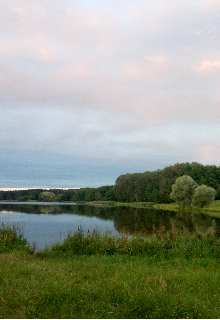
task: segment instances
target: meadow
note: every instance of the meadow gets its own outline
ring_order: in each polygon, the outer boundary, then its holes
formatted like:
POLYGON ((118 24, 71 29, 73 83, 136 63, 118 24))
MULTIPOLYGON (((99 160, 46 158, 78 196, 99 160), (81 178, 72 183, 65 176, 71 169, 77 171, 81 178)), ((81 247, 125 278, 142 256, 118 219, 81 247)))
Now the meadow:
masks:
POLYGON ((114 237, 109 234, 102 236, 97 232, 83 234, 80 230, 66 239, 63 243, 55 245, 40 252, 34 252, 34 248, 30 247, 22 236, 18 234, 17 230, 3 227, 0 232, 0 318, 218 318, 220 310, 219 300, 220 296, 219 284, 220 270, 219 266, 220 250, 220 240, 212 236, 199 239, 188 236, 180 237, 174 237, 169 234, 164 234, 163 230, 157 230, 152 238, 147 240, 142 238, 114 237))

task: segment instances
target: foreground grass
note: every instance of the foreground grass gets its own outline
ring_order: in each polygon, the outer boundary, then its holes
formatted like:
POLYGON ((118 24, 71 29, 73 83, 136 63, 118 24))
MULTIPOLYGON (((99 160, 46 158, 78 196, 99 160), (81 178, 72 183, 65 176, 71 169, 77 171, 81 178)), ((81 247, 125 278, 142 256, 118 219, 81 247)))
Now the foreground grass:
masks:
POLYGON ((218 318, 220 310, 219 300, 220 296, 219 289, 219 264, 214 260, 209 264, 204 264, 199 261, 190 262, 184 261, 162 261, 158 262, 149 260, 143 257, 117 256, 74 256, 68 259, 57 258, 49 259, 42 259, 14 254, 2 254, 0 263, 1 267, 1 273, 0 314, 1 318, 218 318))
POLYGON ((22 248, 20 243, 16 249, 16 240, 13 240, 13 249, 9 241, 0 255, 0 318, 160 318, 219 318, 220 307, 219 303, 220 295, 219 283, 220 273, 220 245, 219 240, 211 237, 206 239, 174 238, 161 234, 150 242, 144 242, 140 239, 131 240, 127 239, 113 239, 109 234, 103 237, 96 233, 85 235, 79 232, 71 236, 61 244, 35 254, 26 251, 26 243, 22 248))

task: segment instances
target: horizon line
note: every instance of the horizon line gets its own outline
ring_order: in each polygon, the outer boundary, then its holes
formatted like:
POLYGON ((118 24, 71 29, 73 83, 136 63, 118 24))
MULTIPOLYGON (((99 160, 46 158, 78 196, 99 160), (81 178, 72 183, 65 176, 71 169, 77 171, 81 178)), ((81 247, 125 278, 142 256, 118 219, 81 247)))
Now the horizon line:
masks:
POLYGON ((42 190, 49 190, 53 189, 54 191, 54 189, 61 190, 79 189, 80 189, 80 187, 70 188, 55 188, 39 187, 34 187, 18 188, 9 188, 5 187, 7 188, 0 188, 0 191, 12 191, 27 190, 33 190, 31 189, 37 190, 41 189, 42 190))

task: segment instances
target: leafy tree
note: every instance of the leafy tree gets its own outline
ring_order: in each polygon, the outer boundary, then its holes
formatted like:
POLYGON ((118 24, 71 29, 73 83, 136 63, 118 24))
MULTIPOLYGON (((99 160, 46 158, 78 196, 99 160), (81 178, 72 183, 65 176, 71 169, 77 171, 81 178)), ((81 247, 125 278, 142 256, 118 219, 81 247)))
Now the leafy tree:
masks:
POLYGON ((88 201, 94 201, 95 199, 95 189, 93 188, 86 188, 85 194, 84 197, 84 201, 90 202, 88 201))
POLYGON ((31 200, 38 200, 39 195, 39 191, 37 190, 31 190, 30 195, 29 196, 31 200))
POLYGON ((155 203, 159 202, 159 197, 160 195, 158 189, 159 188, 155 188, 155 184, 154 184, 151 182, 149 182, 146 188, 145 195, 145 201, 150 202, 157 202, 155 203))
POLYGON ((46 192, 42 192, 39 197, 39 200, 45 202, 51 202, 56 201, 56 196, 53 192, 45 191, 46 192))
POLYGON ((18 197, 17 200, 18 201, 24 201, 24 202, 29 200, 28 196, 20 196, 22 197, 18 197))
POLYGON ((172 166, 166 167, 162 170, 158 169, 158 170, 152 172, 148 171, 141 173, 127 174, 119 176, 116 180, 115 185, 115 195, 117 200, 125 202, 140 201, 151 201, 159 203, 170 203, 170 198, 171 186, 175 181, 180 170, 186 166, 186 164, 180 164, 178 163, 172 166))
POLYGON ((106 192, 105 196, 105 200, 108 201, 116 201, 115 193, 115 189, 114 186, 111 186, 107 192, 106 192))
POLYGON ((56 196, 56 201, 60 202, 65 201, 65 197, 64 197, 63 193, 58 193, 56 196))
POLYGON ((188 175, 190 176, 200 185, 204 184, 217 190, 219 188, 220 178, 220 167, 207 165, 205 166, 201 164, 194 162, 192 163, 186 163, 186 165, 179 170, 178 176, 188 175))
POLYGON ((95 188, 93 194, 94 200, 106 200, 106 194, 110 188, 110 186, 100 186, 102 187, 95 188))
POLYGON ((116 180, 115 185, 115 194, 118 201, 123 201, 121 202, 129 201, 133 201, 134 199, 134 187, 131 182, 131 178, 132 174, 128 174, 130 173, 124 175, 120 175, 116 180), (132 194, 132 198, 131 200, 131 196, 132 194))
POLYGON ((190 176, 186 175, 183 176, 178 178, 177 178, 175 182, 172 186, 172 191, 170 195, 171 199, 175 201, 184 206, 187 205, 191 205, 192 200, 194 192, 198 185, 197 184, 190 176))
POLYGON ((95 200, 97 201, 101 200, 101 194, 98 190, 95 194, 95 200))
POLYGON ((81 189, 76 189, 74 192, 74 194, 71 200, 75 202, 79 202, 84 201, 86 190, 85 188, 79 188, 81 189))
POLYGON ((193 196, 192 203, 193 205, 198 207, 202 207, 206 206, 210 204, 210 202, 214 200, 216 196, 216 190, 213 188, 209 187, 205 185, 202 185, 197 187, 193 196))

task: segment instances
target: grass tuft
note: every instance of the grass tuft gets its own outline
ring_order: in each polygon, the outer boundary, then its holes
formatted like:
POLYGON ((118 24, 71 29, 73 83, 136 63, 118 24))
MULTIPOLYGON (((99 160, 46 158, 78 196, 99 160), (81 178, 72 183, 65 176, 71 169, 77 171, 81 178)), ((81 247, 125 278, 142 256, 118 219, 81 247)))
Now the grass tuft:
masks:
POLYGON ((122 236, 114 236, 108 233, 103 235, 96 231, 85 234, 80 230, 72 235, 70 233, 67 238, 61 243, 55 244, 50 248, 36 254, 39 256, 50 257, 63 255, 67 256, 76 255, 117 255, 140 256, 151 258, 155 261, 178 259, 192 260, 195 259, 220 259, 220 239, 214 236, 210 236, 202 238, 196 237, 193 238, 188 235, 180 236, 174 236, 168 233, 159 232, 154 234, 151 238, 122 236))
POLYGON ((11 227, 4 224, 3 223, 0 229, 0 253, 8 253, 14 251, 21 251, 29 253, 33 253, 33 249, 31 249, 27 242, 27 241, 23 236, 22 234, 19 234, 19 228, 15 226, 11 227))

